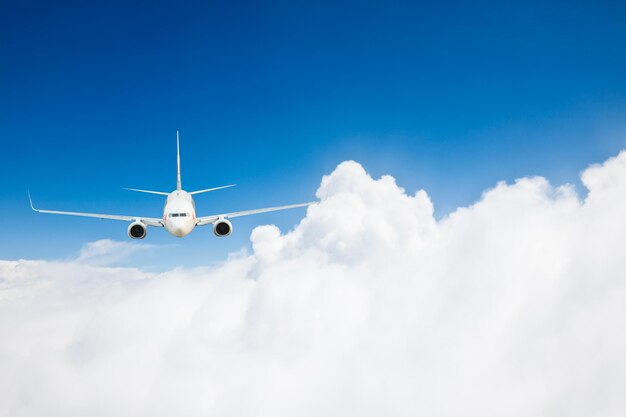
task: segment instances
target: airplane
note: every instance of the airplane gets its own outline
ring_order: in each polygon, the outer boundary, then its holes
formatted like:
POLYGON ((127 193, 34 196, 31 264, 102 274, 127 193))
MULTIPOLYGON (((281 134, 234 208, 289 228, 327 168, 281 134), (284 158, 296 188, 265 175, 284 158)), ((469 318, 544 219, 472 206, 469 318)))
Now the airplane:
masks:
POLYGON ((162 218, 153 218, 149 217, 88 213, 48 210, 35 208, 29 191, 28 194, 31 207, 35 212, 127 221, 131 222, 127 231, 128 236, 133 239, 144 239, 147 235, 147 226, 163 227, 173 236, 181 238, 191 233, 196 226, 213 225, 214 236, 221 237, 229 236, 233 229, 232 223, 227 219, 250 215, 308 206, 317 202, 311 202, 241 211, 197 217, 193 195, 214 191, 235 186, 235 184, 188 192, 182 189, 181 174, 179 135, 177 130, 177 181, 176 190, 169 193, 165 192, 126 188, 126 190, 167 196, 162 218))

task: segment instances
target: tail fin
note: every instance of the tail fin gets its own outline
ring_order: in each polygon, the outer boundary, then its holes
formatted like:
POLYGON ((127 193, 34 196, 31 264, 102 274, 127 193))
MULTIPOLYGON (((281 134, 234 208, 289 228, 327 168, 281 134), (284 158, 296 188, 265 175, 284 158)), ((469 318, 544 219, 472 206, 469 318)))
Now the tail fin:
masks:
POLYGON ((180 158, 179 137, 179 132, 177 129, 177 190, 181 191, 182 187, 181 177, 180 162, 180 158))

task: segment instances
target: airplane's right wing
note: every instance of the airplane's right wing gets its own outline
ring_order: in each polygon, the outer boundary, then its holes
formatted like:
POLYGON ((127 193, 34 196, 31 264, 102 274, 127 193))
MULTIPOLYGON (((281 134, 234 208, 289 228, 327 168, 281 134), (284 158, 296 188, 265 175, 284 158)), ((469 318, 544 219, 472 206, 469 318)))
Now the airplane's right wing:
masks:
POLYGON ((217 220, 222 219, 238 217, 262 213, 282 210, 300 207, 310 206, 309 205, 315 204, 318 202, 306 202, 308 203, 303 203, 281 206, 250 210, 227 213, 223 214, 199 217, 196 223, 197 226, 201 226, 215 223, 217 220))
POLYGON ((116 215, 108 214, 85 213, 79 212, 71 212, 51 210, 38 209, 33 206, 32 200, 29 192, 29 199, 32 210, 42 213, 66 215, 95 218, 128 221, 140 221, 149 226, 163 227, 163 223, 162 219, 156 218, 137 216, 116 215))

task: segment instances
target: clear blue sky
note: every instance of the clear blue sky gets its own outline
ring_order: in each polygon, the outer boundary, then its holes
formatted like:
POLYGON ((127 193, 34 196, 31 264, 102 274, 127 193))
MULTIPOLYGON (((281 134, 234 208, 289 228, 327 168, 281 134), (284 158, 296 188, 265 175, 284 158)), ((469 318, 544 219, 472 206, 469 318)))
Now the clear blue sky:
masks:
MULTIPOLYGON (((424 187, 434 200, 438 217, 480 198, 480 193, 497 182, 527 175, 543 175, 555 183, 578 182, 578 172, 591 162, 600 162, 626 147, 626 2, 423 2, 192 2, 161 5, 151 2, 3 2, 0 17, 0 187, 0 259, 69 257, 86 242, 104 238, 124 240, 127 225, 120 222, 38 215, 29 210, 25 192, 30 187, 37 204, 48 208, 160 216, 162 198, 126 192, 121 186, 165 190, 175 187, 175 130, 181 130, 184 187, 191 190, 238 182, 238 187, 197 197, 198 212, 202 214, 311 200, 321 178, 344 159, 356 159, 375 177, 389 172, 410 192, 424 187)), ((149 229, 148 242, 172 245, 171 255, 191 264, 213 261, 246 244, 251 229, 258 224, 275 223, 286 230, 303 216, 303 210, 237 219, 232 239, 215 239, 208 227, 196 230, 186 239, 178 240, 157 229, 149 229)))

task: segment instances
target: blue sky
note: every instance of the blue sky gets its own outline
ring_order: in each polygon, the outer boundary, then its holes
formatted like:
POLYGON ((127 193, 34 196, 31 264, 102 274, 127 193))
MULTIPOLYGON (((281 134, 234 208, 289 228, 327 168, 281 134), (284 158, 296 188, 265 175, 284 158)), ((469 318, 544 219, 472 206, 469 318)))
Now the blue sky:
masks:
MULTIPOLYGON (((4 2, 0 16, 0 135, 3 141, 0 156, 0 259, 57 258, 75 255, 84 243, 100 239, 126 239, 126 223, 34 214, 28 207, 25 191, 30 188, 37 204, 46 208, 160 216, 162 198, 126 192, 121 187, 167 190, 175 187, 175 130, 181 130, 184 188, 192 190, 237 182, 238 187, 197 197, 199 215, 311 200, 321 178, 343 160, 356 159, 374 176, 390 173, 410 192, 423 187, 433 199, 438 217, 478 199, 485 188, 526 175, 543 175, 554 183, 578 183, 578 173, 588 164, 605 160, 626 146, 626 5, 622 2, 467 2, 463 3, 373 2, 206 2, 160 5, 149 2, 100 3, 4 2)), ((215 261, 245 245, 254 225, 274 223, 287 230, 304 215, 295 211, 236 219, 234 236, 217 240, 206 227, 179 241, 160 230, 150 229, 147 242, 170 247, 172 260, 145 258, 145 262, 200 264, 215 261)))

